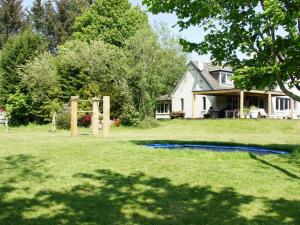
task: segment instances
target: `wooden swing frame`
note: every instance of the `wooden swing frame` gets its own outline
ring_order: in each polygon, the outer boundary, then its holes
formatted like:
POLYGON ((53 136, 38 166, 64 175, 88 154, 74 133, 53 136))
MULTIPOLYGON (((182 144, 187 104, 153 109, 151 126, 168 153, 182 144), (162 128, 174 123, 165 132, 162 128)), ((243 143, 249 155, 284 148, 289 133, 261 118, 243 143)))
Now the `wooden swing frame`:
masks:
MULTIPOLYGON (((77 137, 78 135, 78 102, 81 101, 91 101, 89 100, 81 100, 80 101, 79 96, 72 96, 71 99, 71 136, 73 137, 77 137)), ((109 138, 110 126, 110 97, 108 96, 104 96, 103 99, 103 135, 104 139, 108 139, 109 138)), ((92 112, 92 136, 97 137, 99 136, 99 103, 100 99, 95 97, 92 100, 93 107, 92 111, 89 111, 90 112, 92 112)), ((88 112, 88 111, 84 111, 84 112, 88 112)))

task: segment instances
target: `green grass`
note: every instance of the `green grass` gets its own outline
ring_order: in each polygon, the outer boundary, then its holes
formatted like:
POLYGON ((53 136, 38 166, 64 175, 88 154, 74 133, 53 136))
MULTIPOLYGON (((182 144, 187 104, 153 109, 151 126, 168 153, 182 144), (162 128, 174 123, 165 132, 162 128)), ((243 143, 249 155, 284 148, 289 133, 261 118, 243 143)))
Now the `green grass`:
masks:
POLYGON ((114 128, 109 141, 84 135, 72 140, 68 131, 59 131, 54 134, 48 132, 49 126, 30 126, 11 129, 7 134, 4 129, 0 129, 0 224, 7 225, 40 224, 38 225, 59 224, 75 225, 116 224, 190 225, 300 225, 300 121, 252 120, 214 120, 186 121, 163 121, 158 128, 144 129, 114 128), (281 156, 273 155, 257 156, 246 153, 222 153, 203 151, 189 151, 149 150, 139 144, 163 141, 173 142, 240 144, 248 144, 282 149, 292 152, 290 156, 281 156))

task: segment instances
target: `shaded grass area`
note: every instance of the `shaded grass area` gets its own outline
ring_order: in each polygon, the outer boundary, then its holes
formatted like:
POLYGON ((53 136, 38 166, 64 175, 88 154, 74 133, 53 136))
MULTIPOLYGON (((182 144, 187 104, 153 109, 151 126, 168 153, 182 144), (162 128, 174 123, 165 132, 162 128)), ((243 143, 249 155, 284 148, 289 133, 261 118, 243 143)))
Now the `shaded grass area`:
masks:
MULTIPOLYGON (((67 131, 60 131, 54 134, 47 133, 48 127, 33 127, 16 128, 7 133, 0 131, 0 224, 40 224, 44 225, 51 224, 166 224, 204 224, 213 225, 217 224, 276 225, 289 225, 300 224, 300 162, 297 152, 300 144, 300 140, 291 138, 299 131, 300 123, 288 124, 292 121, 286 121, 290 129, 281 135, 282 139, 278 139, 276 127, 287 126, 280 121, 270 121, 269 128, 265 128, 265 143, 261 139, 242 141, 248 138, 241 135, 232 142, 233 134, 228 127, 233 126, 236 133, 240 124, 251 127, 253 123, 266 125, 268 121, 182 121, 162 122, 160 127, 152 129, 112 129, 112 139, 107 141, 86 136, 72 139, 67 131), (207 143, 230 143, 238 145, 248 143, 261 146, 283 146, 294 154, 287 156, 268 155, 260 156, 244 153, 229 153, 201 151, 183 151, 149 150, 139 145, 141 143, 163 141, 173 141, 203 143, 210 134, 207 143), (222 138, 217 138, 210 128, 223 123, 222 138)), ((260 130, 254 131, 248 130, 247 136, 259 136, 260 130)))

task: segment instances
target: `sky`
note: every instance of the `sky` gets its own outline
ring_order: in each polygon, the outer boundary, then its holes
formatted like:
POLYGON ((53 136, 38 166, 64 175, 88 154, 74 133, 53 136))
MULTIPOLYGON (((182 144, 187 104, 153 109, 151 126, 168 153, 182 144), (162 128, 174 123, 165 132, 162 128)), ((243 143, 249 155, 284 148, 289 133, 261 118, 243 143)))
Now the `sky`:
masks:
MULTIPOLYGON (((173 34, 178 35, 179 35, 183 38, 189 41, 198 43, 199 42, 204 39, 204 32, 198 27, 193 27, 188 29, 181 32, 180 31, 178 27, 178 26, 173 27, 176 25, 177 18, 176 15, 170 14, 164 14, 154 15, 150 13, 146 13, 148 14, 150 24, 153 26, 157 23, 162 22, 166 24, 169 27, 173 34)), ((207 55, 198 55, 197 53, 193 53, 189 55, 192 60, 197 60, 207 62, 209 62, 209 56, 207 55)), ((141 6, 143 10, 146 10, 146 7, 142 6, 141 2, 143 1, 141 0, 130 0, 130 1, 133 5, 137 5, 141 6)), ((33 0, 23 0, 24 7, 30 7, 32 4, 33 0)))

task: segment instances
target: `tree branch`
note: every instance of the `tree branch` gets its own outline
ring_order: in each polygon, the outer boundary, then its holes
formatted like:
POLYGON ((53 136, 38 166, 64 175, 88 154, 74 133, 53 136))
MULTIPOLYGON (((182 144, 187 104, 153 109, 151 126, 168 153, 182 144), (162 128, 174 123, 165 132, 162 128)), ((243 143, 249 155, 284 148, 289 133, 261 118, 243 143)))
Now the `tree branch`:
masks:
POLYGON ((288 90, 284 84, 280 75, 280 73, 277 73, 276 75, 276 79, 278 84, 280 88, 286 95, 299 102, 300 102, 300 96, 295 94, 288 90))
POLYGON ((296 80, 298 79, 294 77, 296 76, 290 75, 289 76, 290 78, 295 87, 300 91, 300 83, 296 80))

